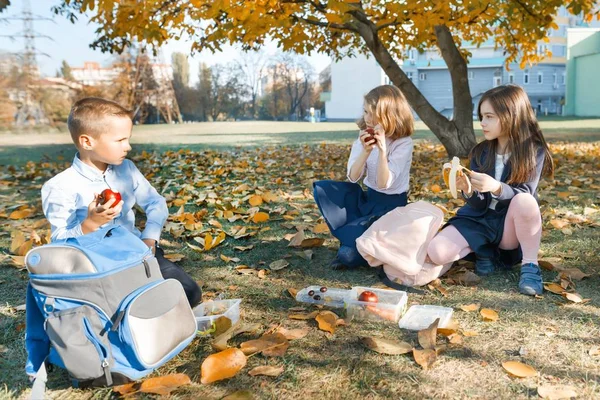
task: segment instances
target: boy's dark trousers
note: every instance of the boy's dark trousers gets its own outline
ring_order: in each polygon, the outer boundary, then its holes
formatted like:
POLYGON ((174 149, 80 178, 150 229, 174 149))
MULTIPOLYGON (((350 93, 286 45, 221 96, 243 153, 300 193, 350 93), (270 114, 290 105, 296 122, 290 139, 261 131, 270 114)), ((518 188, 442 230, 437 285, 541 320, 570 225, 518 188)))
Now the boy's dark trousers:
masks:
POLYGON ((157 245, 156 247, 155 256, 157 260, 164 279, 175 279, 181 283, 185 291, 188 300, 192 308, 200 303, 202 294, 200 288, 197 284, 181 267, 164 257, 164 250, 157 245))

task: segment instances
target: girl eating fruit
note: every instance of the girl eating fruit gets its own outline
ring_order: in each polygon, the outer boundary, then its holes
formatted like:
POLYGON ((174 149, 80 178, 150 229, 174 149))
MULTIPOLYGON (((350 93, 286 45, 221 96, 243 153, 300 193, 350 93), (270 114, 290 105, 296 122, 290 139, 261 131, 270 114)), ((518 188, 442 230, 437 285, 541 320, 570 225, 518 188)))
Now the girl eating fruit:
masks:
POLYGON ((347 165, 347 175, 349 182, 329 181, 331 180, 314 182, 314 198, 331 232, 341 243, 336 257, 331 263, 332 269, 353 268, 368 264, 356 249, 356 239, 364 233, 375 220, 398 206, 406 206, 413 147, 411 136, 414 129, 414 120, 412 112, 403 94, 396 86, 384 85, 372 89, 364 98, 364 112, 362 117, 357 123, 360 129, 358 139, 353 143, 347 165), (365 192, 357 182, 364 175, 363 182, 367 188, 365 192))
POLYGON ((454 196, 458 189, 467 202, 429 244, 428 255, 432 262, 441 265, 460 259, 472 252, 476 255, 475 271, 480 275, 488 275, 507 260, 510 265, 522 261, 519 289, 521 293, 529 295, 541 294, 543 290, 542 278, 537 258, 541 240, 542 221, 537 199, 537 186, 542 173, 553 175, 553 164, 551 155, 528 98, 523 89, 515 85, 504 85, 492 89, 483 94, 478 106, 478 114, 486 140, 475 146, 470 155, 470 170, 457 165, 457 158, 450 167, 454 175, 449 181, 454 196))

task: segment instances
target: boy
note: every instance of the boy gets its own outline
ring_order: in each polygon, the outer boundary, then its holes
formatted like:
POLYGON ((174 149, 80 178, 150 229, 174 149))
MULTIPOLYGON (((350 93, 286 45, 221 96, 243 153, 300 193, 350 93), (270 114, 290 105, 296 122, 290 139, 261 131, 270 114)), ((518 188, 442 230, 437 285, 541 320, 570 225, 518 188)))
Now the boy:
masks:
POLYGON ((181 282, 191 306, 197 305, 201 299, 201 291, 197 284, 178 266, 164 257, 164 252, 158 245, 162 228, 168 216, 168 210, 165 199, 156 191, 130 160, 126 159, 127 154, 131 149, 129 142, 133 126, 130 112, 115 102, 99 98, 90 97, 78 101, 73 105, 68 118, 68 127, 73 141, 78 151, 71 166, 45 183, 42 188, 42 201, 43 211, 51 226, 51 240, 63 239, 80 236, 94 231, 107 224, 118 224, 139 236, 154 252, 164 278, 172 278, 181 282), (122 199, 117 205, 113 198, 103 205, 98 205, 99 194, 106 188, 120 192, 122 199), (141 233, 135 226, 135 214, 133 208, 136 203, 145 211, 147 218, 145 229, 141 233))

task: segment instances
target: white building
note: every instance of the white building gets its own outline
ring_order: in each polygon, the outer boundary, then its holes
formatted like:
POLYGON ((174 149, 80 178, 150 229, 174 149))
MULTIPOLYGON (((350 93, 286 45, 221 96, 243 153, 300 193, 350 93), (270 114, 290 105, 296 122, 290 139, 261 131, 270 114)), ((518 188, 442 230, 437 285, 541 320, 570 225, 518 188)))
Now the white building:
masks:
MULTIPOLYGON (((99 63, 95 62, 84 62, 84 67, 72 67, 71 72, 73 79, 82 84, 87 86, 110 85, 113 81, 121 73, 122 68, 115 64, 109 67, 101 67, 99 63)), ((170 64, 158 63, 152 63, 151 65, 154 78, 157 82, 161 82, 164 80, 173 80, 173 69, 170 64)))

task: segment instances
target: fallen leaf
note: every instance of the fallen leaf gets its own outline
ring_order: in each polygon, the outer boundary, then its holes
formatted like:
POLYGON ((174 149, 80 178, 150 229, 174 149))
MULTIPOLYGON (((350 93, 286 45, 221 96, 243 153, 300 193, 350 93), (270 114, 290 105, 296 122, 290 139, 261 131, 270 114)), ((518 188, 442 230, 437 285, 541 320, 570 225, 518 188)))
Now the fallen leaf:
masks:
POLYGON ((556 283, 547 283, 545 284, 544 285, 544 289, 550 292, 561 295, 565 292, 565 289, 560 285, 556 283))
POLYGON ((479 310, 481 306, 481 304, 479 303, 472 303, 474 304, 465 305, 460 307, 460 309, 466 312, 470 312, 479 310))
POLYGON ((569 293, 565 292, 561 294, 568 300, 574 303, 579 303, 583 302, 583 298, 577 293, 569 293))
POLYGON ((313 251, 311 250, 306 250, 295 253, 298 255, 298 256, 304 259, 309 261, 312 259, 313 255, 313 251))
POLYGON ((255 246, 251 245, 248 245, 250 246, 234 246, 234 249, 237 250, 242 251, 246 251, 250 250, 255 246))
POLYGON ((264 212, 257 212, 257 213, 253 215, 252 220, 255 223, 260 223, 265 222, 269 220, 269 214, 268 214, 264 212))
POLYGON ((294 288, 288 288, 287 290, 291 297, 295 299, 298 292, 298 290, 294 288))
POLYGON ((538 395, 544 399, 553 400, 571 399, 577 397, 578 395, 575 388, 571 386, 561 385, 546 385, 544 386, 539 386, 537 390, 538 391, 538 395))
POLYGON ((448 337, 449 343, 455 345, 462 345, 464 341, 463 340, 463 336, 462 336, 459 334, 453 334, 448 337))
POLYGON ((466 286, 472 286, 476 285, 480 283, 481 279, 479 276, 472 272, 468 270, 452 277, 460 284, 466 286))
POLYGON ((236 348, 230 348, 223 351, 208 356, 201 365, 201 383, 206 384, 233 377, 245 366, 247 361, 246 356, 242 351, 236 348))
POLYGON ((496 311, 489 309, 481 309, 480 314, 485 322, 494 322, 498 320, 499 318, 498 314, 496 311))
POLYGON ((289 346, 289 341, 285 336, 279 333, 272 334, 266 334, 257 339, 256 339, 241 343, 240 348, 243 353, 247 355, 262 352, 263 355, 268 356, 283 356, 289 346))
POLYGON ((588 351, 588 354, 591 356, 596 356, 600 355, 600 346, 596 346, 592 348, 588 351))
POLYGON ((413 350, 413 346, 408 343, 388 339, 373 337, 362 337, 361 342, 368 348, 372 350, 382 354, 397 355, 409 353, 413 350))
POLYGON ((258 366, 249 371, 248 374, 252 376, 262 375, 267 376, 276 377, 280 375, 280 374, 284 372, 284 367, 282 366, 278 367, 274 366, 258 366))
POLYGON ((254 207, 261 205, 263 203, 263 199, 262 196, 258 195, 252 195, 248 200, 249 203, 254 207))
POLYGON ((288 247, 300 247, 304 239, 305 239, 303 230, 300 230, 295 234, 291 237, 290 244, 289 242, 288 247))
POLYGON ((225 350, 228 346, 228 340, 242 333, 250 333, 258 331, 260 328, 260 324, 243 324, 241 325, 237 325, 230 328, 225 332, 220 335, 215 337, 211 345, 215 350, 220 351, 225 350))
POLYGON ((466 331, 462 331, 463 336, 467 337, 471 337, 478 336, 478 332, 470 330, 464 330, 466 331))
POLYGON ((318 234, 325 233, 329 232, 329 228, 327 224, 325 223, 322 223, 318 224, 312 229, 313 233, 318 234))
POLYGON ((222 398, 221 400, 254 400, 255 398, 253 394, 248 390, 240 390, 233 393, 222 398))
POLYGON ((278 327, 280 328, 277 328, 276 332, 281 334, 285 336, 287 340, 294 340, 303 338, 308 335, 309 331, 308 328, 303 328, 291 329, 289 330, 283 327, 278 327))
POLYGON ((322 246, 325 240, 326 239, 320 238, 312 238, 308 239, 305 239, 301 242, 300 247, 305 248, 317 247, 322 246))
POLYGON ((338 316, 334 313, 330 311, 320 311, 315 318, 318 323, 319 329, 326 331, 332 334, 335 334, 335 329, 337 325, 338 316))
POLYGON ((537 375, 537 371, 532 367, 523 363, 515 361, 507 361, 502 363, 502 367, 508 372, 512 375, 521 378, 528 377, 532 377, 537 375))
POLYGON ((565 269, 560 272, 559 276, 562 277, 567 277, 577 281, 580 281, 591 276, 590 274, 587 274, 581 271, 580 269, 576 268, 568 268, 570 269, 565 269))
POLYGON ((289 319, 302 320, 306 320, 313 319, 317 316, 319 312, 318 311, 314 311, 310 313, 300 313, 287 315, 289 319))
POLYGON ((142 382, 139 388, 139 392, 146 393, 151 393, 166 396, 171 392, 181 386, 192 383, 190 379, 186 374, 179 373, 170 375, 154 377, 143 381, 142 382))
POLYGON ((230 319, 225 316, 221 316, 215 320, 213 322, 215 326, 212 335, 216 337, 224 333, 229 330, 232 326, 232 324, 231 319, 230 319))
POLYGON ((281 259, 279 260, 273 261, 273 262, 269 264, 269 268, 274 271, 280 270, 289 266, 289 262, 287 260, 281 259))
POLYGON ((421 366, 424 370, 428 370, 433 364, 437 358, 437 354, 435 350, 429 349, 420 350, 418 349, 413 349, 413 355, 415 362, 421 366))
POLYGON ((459 329, 459 326, 456 320, 452 319, 446 324, 447 325, 443 328, 438 327, 437 332, 437 334, 442 335, 447 337, 453 335, 451 334, 455 334, 459 329))
POLYGON ((437 335, 437 327, 439 323, 439 317, 427 328, 419 331, 418 334, 418 341, 421 346, 425 349, 435 349, 437 340, 436 341, 437 335))
POLYGON ((185 258, 185 255, 177 253, 173 253, 169 254, 165 254, 164 257, 165 258, 173 262, 177 262, 180 261, 185 258))

